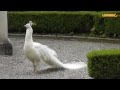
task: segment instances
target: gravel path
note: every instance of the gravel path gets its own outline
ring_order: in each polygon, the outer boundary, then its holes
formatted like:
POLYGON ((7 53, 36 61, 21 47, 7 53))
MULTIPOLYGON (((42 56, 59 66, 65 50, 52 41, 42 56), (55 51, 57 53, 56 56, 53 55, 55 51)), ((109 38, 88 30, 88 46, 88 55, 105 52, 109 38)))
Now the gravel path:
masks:
MULTIPOLYGON (((24 37, 15 37, 17 38, 12 37, 10 38, 13 44, 14 52, 13 51, 14 55, 12 56, 0 56, 0 79, 92 79, 88 74, 87 68, 86 68, 79 70, 64 70, 52 68, 43 62, 41 62, 40 71, 40 73, 38 74, 33 73, 33 68, 31 62, 28 61, 23 54, 23 53, 24 37)), ((41 43, 47 45, 53 49, 57 51, 60 60, 64 63, 66 63, 76 61, 76 62, 79 61, 87 62, 86 54, 90 51, 96 49, 94 50, 106 49, 110 49, 119 48, 120 50, 120 44, 105 43, 97 42, 88 42, 84 41, 70 40, 62 40, 50 39, 46 39, 34 38, 34 41, 40 42, 41 43)))

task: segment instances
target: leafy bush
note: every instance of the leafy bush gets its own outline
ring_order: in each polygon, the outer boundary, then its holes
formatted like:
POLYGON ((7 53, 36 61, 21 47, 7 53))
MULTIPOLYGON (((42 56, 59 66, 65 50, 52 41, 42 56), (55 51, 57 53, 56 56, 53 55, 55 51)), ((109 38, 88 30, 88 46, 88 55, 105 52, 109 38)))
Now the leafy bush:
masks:
POLYGON ((94 78, 101 79, 109 79, 120 78, 120 50, 101 50, 97 51, 94 51, 90 52, 87 54, 88 62, 88 71, 90 76, 94 78))
POLYGON ((86 33, 90 32, 90 30, 93 26, 94 22, 93 19, 93 15, 87 14, 74 13, 73 11, 73 13, 69 13, 65 12, 64 13, 56 12, 51 13, 49 12, 41 12, 37 13, 31 12, 32 13, 24 12, 10 12, 9 14, 8 12, 9 28, 9 32, 15 32, 24 33, 25 31, 24 24, 25 24, 30 20, 31 20, 37 24, 37 25, 32 28, 34 28, 34 32, 37 33, 63 33, 61 34, 68 33, 72 33, 70 32, 77 33, 86 33))
POLYGON ((105 29, 104 18, 103 18, 100 16, 95 16, 94 19, 94 24, 95 22, 94 27, 95 27, 94 31, 91 32, 98 35, 101 35, 105 33, 105 29))
POLYGON ((104 18, 99 16, 95 16, 95 19, 94 30, 90 31, 96 35, 100 35, 99 36, 104 34, 106 37, 115 37, 119 38, 120 36, 120 18, 119 17, 115 18, 104 18))
POLYGON ((120 18, 118 17, 116 18, 106 18, 105 21, 105 32, 107 36, 112 37, 120 37, 120 18))

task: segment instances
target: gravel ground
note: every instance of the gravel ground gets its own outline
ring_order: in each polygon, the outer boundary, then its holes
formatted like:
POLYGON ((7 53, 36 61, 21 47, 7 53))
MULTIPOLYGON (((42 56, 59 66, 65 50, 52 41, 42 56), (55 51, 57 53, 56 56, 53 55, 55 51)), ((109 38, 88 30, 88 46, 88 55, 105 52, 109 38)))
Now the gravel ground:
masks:
MULTIPOLYGON (((40 69, 40 73, 37 74, 33 73, 33 68, 32 64, 23 54, 23 53, 24 37, 12 37, 10 38, 13 44, 13 51, 14 55, 12 56, 0 56, 0 79, 93 79, 88 75, 88 71, 87 68, 84 68, 80 70, 65 70, 52 68, 43 62, 41 62, 40 69)), ((77 61, 87 62, 86 54, 90 51, 92 50, 109 49, 119 48, 120 50, 120 44, 110 43, 102 43, 98 41, 99 42, 88 42, 84 41, 70 40, 59 40, 53 39, 35 38, 34 36, 34 41, 39 42, 43 44, 47 45, 51 48, 55 50, 58 54, 60 60, 64 63, 72 62, 74 61, 79 62, 77 61)))

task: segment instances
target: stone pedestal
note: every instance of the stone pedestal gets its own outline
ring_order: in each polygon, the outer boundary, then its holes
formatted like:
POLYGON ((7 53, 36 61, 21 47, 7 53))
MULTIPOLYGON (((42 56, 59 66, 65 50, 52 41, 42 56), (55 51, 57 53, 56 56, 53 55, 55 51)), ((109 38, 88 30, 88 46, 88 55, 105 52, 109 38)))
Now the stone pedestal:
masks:
POLYGON ((8 26, 7 15, 7 11, 0 11, 0 55, 13 55, 13 49, 12 44, 9 39, 8 36, 8 26))

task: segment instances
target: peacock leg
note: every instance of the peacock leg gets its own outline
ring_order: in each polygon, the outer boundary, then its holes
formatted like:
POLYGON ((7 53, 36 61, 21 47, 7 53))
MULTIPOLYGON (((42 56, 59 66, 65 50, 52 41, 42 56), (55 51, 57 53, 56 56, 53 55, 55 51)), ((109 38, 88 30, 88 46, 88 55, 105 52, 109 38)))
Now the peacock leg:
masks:
POLYGON ((39 62, 34 62, 33 65, 35 74, 36 73, 38 73, 38 70, 37 69, 39 65, 39 62))

